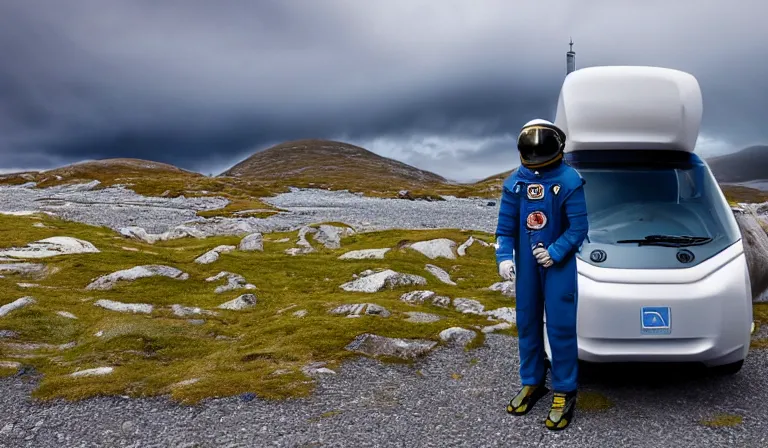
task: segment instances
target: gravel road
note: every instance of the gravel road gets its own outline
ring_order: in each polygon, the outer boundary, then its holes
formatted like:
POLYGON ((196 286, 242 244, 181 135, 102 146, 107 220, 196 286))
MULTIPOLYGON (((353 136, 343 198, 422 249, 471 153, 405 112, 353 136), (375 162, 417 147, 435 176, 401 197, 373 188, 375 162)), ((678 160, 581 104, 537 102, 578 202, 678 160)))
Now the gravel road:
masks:
POLYGON ((549 397, 526 417, 507 416, 504 408, 512 392, 518 387, 516 338, 489 334, 485 346, 469 353, 457 348, 440 348, 415 366, 387 365, 363 357, 343 365, 338 374, 321 377, 314 396, 282 402, 247 401, 239 397, 211 400, 194 407, 176 405, 166 399, 97 398, 75 403, 32 404, 27 396, 34 383, 22 376, 0 381, 0 446, 5 447, 311 447, 486 447, 507 446, 530 447, 718 447, 723 446, 768 447, 768 407, 768 379, 762 374, 768 367, 766 352, 753 352, 739 375, 720 378, 708 376, 695 370, 666 367, 652 369, 592 367, 583 370, 582 390, 601 392, 615 404, 606 411, 580 412, 572 426, 562 433, 551 433, 543 427, 549 397), (709 428, 698 422, 719 413, 743 415, 743 422, 735 427, 709 428))

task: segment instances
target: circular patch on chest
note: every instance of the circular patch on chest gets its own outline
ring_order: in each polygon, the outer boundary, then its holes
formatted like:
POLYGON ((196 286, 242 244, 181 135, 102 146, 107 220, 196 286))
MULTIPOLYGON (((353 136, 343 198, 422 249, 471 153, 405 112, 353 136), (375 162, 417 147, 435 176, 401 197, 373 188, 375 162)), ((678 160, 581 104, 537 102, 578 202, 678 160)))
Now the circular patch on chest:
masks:
POLYGON ((529 214, 527 218, 526 223, 527 227, 532 230, 538 230, 544 227, 547 222, 547 218, 545 214, 541 211, 534 211, 529 214))

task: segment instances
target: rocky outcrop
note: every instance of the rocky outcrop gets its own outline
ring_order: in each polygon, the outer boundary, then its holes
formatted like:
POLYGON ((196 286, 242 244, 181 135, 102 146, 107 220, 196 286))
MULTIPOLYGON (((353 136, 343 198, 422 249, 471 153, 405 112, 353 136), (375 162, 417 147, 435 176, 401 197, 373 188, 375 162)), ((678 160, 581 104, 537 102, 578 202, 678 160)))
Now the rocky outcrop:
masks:
POLYGON ((235 299, 228 302, 222 304, 218 306, 219 309, 232 310, 241 310, 245 309, 250 308, 256 305, 257 299, 254 294, 243 294, 235 299))
POLYGON ((489 320, 501 320, 512 324, 516 323, 516 313, 515 309, 508 307, 503 307, 497 309, 486 311, 482 314, 489 316, 489 320))
POLYGON ((477 336, 475 332, 471 330, 466 329, 459 327, 451 327, 440 332, 439 336, 441 340, 450 344, 462 346, 465 346, 471 342, 477 336))
POLYGON ((405 314, 409 317, 405 319, 406 322, 415 323, 433 323, 441 320, 442 318, 439 316, 434 314, 422 312, 406 312, 405 314))
POLYGON ((215 276, 206 278, 206 282, 215 282, 226 278, 227 282, 225 285, 221 285, 215 288, 214 293, 221 293, 241 289, 251 290, 256 288, 253 284, 247 283, 245 278, 241 275, 225 271, 221 271, 215 276))
POLYGON ((449 239, 443 238, 417 242, 406 247, 421 253, 431 259, 442 258, 455 259, 456 257, 454 250, 456 246, 455 242, 449 239))
POLYGON ((341 246, 341 238, 351 235, 355 233, 351 228, 328 225, 320 225, 317 230, 313 235, 314 240, 322 244, 329 249, 339 249, 341 246))
POLYGON ((483 314, 484 306, 478 301, 474 299, 464 298, 457 298, 452 302, 456 310, 464 314, 483 314))
POLYGON ((445 308, 451 305, 451 298, 444 296, 438 296, 435 292, 426 290, 414 290, 401 295, 400 300, 413 305, 420 305, 428 301, 432 303, 433 305, 445 308))
POLYGON ((18 299, 10 303, 0 306, 0 318, 5 316, 13 311, 17 310, 32 304, 36 303, 35 299, 31 297, 27 296, 18 299))
POLYGON ((0 274, 17 274, 19 275, 37 278, 41 278, 46 275, 47 269, 45 264, 39 263, 22 262, 20 263, 0 263, 0 274))
POLYGON ((389 289, 394 289, 398 287, 416 285, 426 285, 426 278, 416 275, 399 273, 390 269, 364 276, 340 286, 343 290, 351 292, 358 292, 373 293, 389 289))
POLYGON ((153 306, 149 304, 137 303, 125 303, 102 299, 95 302, 94 305, 108 310, 126 313, 133 313, 150 314, 153 310, 153 306))
POLYGON ((371 303, 364 303, 362 304, 345 304, 337 307, 329 311, 330 314, 341 315, 345 315, 348 317, 358 317, 364 315, 371 315, 383 317, 388 317, 392 314, 387 309, 379 305, 371 303))
POLYGON ((344 348, 349 351, 374 357, 382 356, 393 357, 404 359, 414 359, 427 353, 438 344, 437 342, 428 340, 418 339, 411 339, 391 338, 367 333, 358 336, 344 348))
POLYGON ((352 259, 356 260, 363 259, 382 259, 386 256, 384 255, 392 249, 389 248, 383 248, 379 249, 370 249, 356 250, 348 252, 340 256, 339 259, 352 259))
POLYGON ((200 264, 209 264, 214 262, 219 259, 220 254, 230 252, 235 250, 237 246, 227 245, 220 245, 200 256, 194 260, 195 263, 200 264))
POLYGON ((157 276, 162 276, 178 280, 185 280, 189 278, 189 274, 185 273, 178 269, 163 265, 143 265, 128 269, 117 271, 107 275, 96 278, 93 282, 86 286, 86 290, 108 290, 113 288, 118 282, 125 281, 133 281, 142 278, 157 276))
POLYGON ((501 292, 501 294, 507 297, 515 297, 516 292, 515 289, 515 280, 507 281, 499 282, 495 283, 488 288, 488 290, 501 292))
POLYGON ((307 239, 306 237, 308 233, 309 234, 317 232, 316 228, 306 226, 299 229, 296 245, 299 247, 292 248, 285 250, 285 253, 292 256, 314 252, 314 249, 307 239))
POLYGON ((439 267, 431 264, 427 264, 425 268, 428 272, 435 276, 437 279, 446 284, 455 286, 456 284, 451 278, 449 274, 446 271, 439 267))
POLYGON ((244 237, 238 245, 238 249, 242 251, 263 251, 263 235, 258 232, 247 235, 244 237))
POLYGON ((32 258, 44 258, 67 254, 99 253, 100 252, 94 245, 89 242, 75 238, 58 236, 49 238, 30 243, 26 247, 18 248, 12 248, 4 250, 0 250, 0 257, 21 258, 27 259, 32 258))

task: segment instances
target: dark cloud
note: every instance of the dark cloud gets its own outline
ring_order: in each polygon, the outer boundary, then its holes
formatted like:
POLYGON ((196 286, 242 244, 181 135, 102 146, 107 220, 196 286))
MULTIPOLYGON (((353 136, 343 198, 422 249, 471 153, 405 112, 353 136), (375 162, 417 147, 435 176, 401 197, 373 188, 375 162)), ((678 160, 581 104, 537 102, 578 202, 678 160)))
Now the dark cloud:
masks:
POLYGON ((765 104, 768 100, 768 62, 761 57, 768 33, 761 22, 768 7, 760 0, 734 2, 699 0, 596 1, 544 0, 523 3, 504 0, 392 0, 385 2, 356 2, 345 0, 266 0, 262 1, 144 0, 6 0, 0 3, 0 130, 0 169, 47 168, 80 160, 121 156, 153 159, 204 172, 219 172, 257 150, 281 141, 310 137, 342 139, 457 180, 483 178, 516 165, 513 136, 524 122, 535 117, 553 118, 559 86, 563 79, 568 38, 574 36, 578 66, 630 64, 660 65, 689 71, 699 78, 706 102, 701 152, 710 155, 768 141, 765 104))

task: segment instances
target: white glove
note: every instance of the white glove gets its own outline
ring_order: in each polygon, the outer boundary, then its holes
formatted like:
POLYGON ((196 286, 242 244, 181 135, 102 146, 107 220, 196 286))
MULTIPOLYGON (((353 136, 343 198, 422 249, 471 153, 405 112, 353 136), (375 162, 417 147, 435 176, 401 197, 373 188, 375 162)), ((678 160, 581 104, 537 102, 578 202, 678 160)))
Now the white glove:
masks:
POLYGON ((533 254, 539 264, 547 268, 553 265, 553 261, 547 249, 542 247, 538 247, 533 250, 533 254))
POLYGON ((498 269, 499 267, 499 275, 505 280, 510 281, 515 278, 515 271, 514 262, 511 260, 505 260, 500 263, 498 269))

